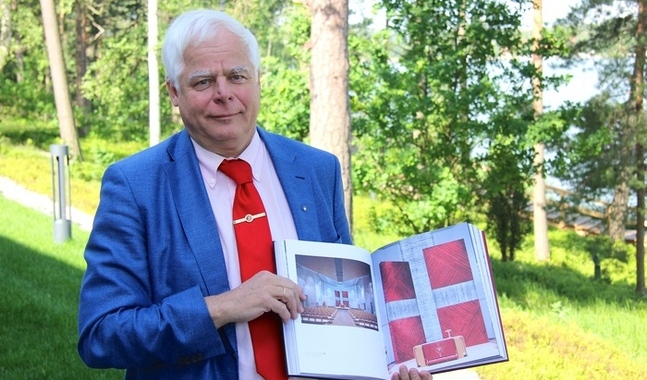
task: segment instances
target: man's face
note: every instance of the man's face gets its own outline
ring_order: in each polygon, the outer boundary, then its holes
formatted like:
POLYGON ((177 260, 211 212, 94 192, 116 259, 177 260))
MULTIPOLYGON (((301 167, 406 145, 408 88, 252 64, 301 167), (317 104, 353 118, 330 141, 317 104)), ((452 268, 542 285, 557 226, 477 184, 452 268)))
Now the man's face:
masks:
POLYGON ((247 147, 255 132, 256 121, 260 104, 260 82, 259 73, 255 72, 244 44, 236 35, 226 30, 220 30, 216 41, 211 40, 196 45, 190 44, 185 51, 184 56, 186 65, 179 78, 177 88, 167 81, 167 88, 174 105, 179 107, 181 117, 190 136, 203 148, 226 157, 236 157, 247 147))

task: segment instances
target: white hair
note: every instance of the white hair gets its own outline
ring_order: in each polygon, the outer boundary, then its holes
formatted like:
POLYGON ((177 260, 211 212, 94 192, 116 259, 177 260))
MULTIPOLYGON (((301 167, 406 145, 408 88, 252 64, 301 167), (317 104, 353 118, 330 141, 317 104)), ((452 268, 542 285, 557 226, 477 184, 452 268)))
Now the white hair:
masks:
POLYGON ((186 48, 191 44, 199 44, 209 39, 216 38, 220 30, 227 30, 238 36, 248 49, 248 55, 256 74, 260 74, 260 55, 257 41, 254 35, 237 20, 222 11, 203 9, 189 11, 182 14, 173 21, 166 32, 162 48, 162 59, 166 74, 166 78, 173 86, 178 87, 178 80, 185 67, 184 54, 186 48))

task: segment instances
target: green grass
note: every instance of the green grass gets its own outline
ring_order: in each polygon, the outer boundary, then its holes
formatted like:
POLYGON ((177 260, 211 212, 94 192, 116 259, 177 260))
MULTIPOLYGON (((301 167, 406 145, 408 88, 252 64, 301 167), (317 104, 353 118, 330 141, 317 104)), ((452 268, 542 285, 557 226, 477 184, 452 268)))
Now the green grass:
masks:
POLYGON ((506 336, 510 351, 510 363, 477 368, 483 379, 647 379, 647 330, 643 327, 647 317, 647 302, 635 299, 635 248, 630 248, 626 263, 616 259, 607 259, 601 262, 606 275, 602 281, 593 281, 593 264, 586 247, 590 247, 587 238, 570 231, 551 228, 549 232, 551 259, 549 263, 537 263, 534 259, 534 245, 531 235, 527 238, 515 262, 500 262, 497 248, 493 246, 493 268, 506 336))
MULTIPOLYGON (((17 183, 33 191, 51 196, 52 192, 52 166, 49 153, 30 146, 11 146, 0 139, 0 175, 8 177, 17 183)), ((73 162, 70 167, 71 183, 71 201, 73 206, 88 213, 94 213, 98 204, 100 184, 100 179, 85 180, 79 177, 79 169, 91 164, 77 163, 73 162)))
MULTIPOLYGON (((16 131, 17 127, 13 125, 8 126, 0 122, 0 175, 8 177, 23 186, 31 190, 42 194, 51 195, 52 191, 52 166, 49 148, 49 143, 59 143, 54 139, 36 139, 37 133, 30 128, 22 132, 16 131), (27 138, 23 136, 33 136, 34 138, 27 138)), ((122 142, 109 142, 93 138, 83 139, 82 148, 85 161, 71 160, 69 165, 71 181, 71 201, 73 206, 87 213, 94 213, 98 205, 100 185, 100 180, 107 165, 145 148, 145 143, 136 141, 122 142)), ((50 129, 43 135, 52 137, 50 129)))
POLYGON ((82 255, 88 233, 73 228, 71 240, 61 244, 54 243, 52 218, 19 205, 0 196, 0 317, 0 379, 114 379, 123 378, 123 373, 115 370, 101 371, 88 369, 81 361, 76 351, 78 294, 85 264, 82 255))
MULTIPOLYGON (((647 378, 647 368, 641 358, 625 348, 616 339, 605 339, 590 331, 585 330, 572 319, 557 319, 547 316, 539 316, 531 311, 524 311, 502 306, 502 315, 510 359, 510 362, 476 368, 482 379, 553 379, 576 380, 611 379, 638 380, 647 378)), ((630 314, 628 310, 622 311, 613 309, 612 314, 625 316, 630 314)), ((606 316, 600 315, 596 324, 602 323, 606 316)), ((637 317, 623 323, 632 323, 637 321, 637 317)), ((644 333, 634 338, 639 340, 644 333)))
MULTIPOLYGON (((532 235, 528 237, 514 262, 500 262, 498 248, 489 240, 494 273, 510 357, 510 362, 475 368, 483 380, 494 379, 647 379, 647 302, 634 299, 635 250, 631 250, 628 260, 607 259, 602 263, 605 276, 603 281, 592 281, 593 267, 586 238, 569 231, 550 229, 549 234, 551 257, 550 263, 536 263, 534 259, 532 235)), ((54 244, 51 218, 0 197, 0 341, 0 379, 83 379, 122 378, 122 371, 87 370, 76 354, 76 320, 78 293, 84 266, 82 254, 88 234, 74 228, 72 240, 62 244, 54 244)), ((47 194, 51 191, 48 153, 29 145, 15 146, 0 139, 0 175, 9 177, 32 190, 47 194)), ((372 231, 368 216, 370 207, 383 207, 366 197, 355 197, 354 202, 355 243, 371 250, 398 239, 397 235, 379 234, 372 231)), ((73 205, 91 213, 97 207, 99 182, 96 175, 106 163, 82 168, 83 175, 78 174, 78 166, 72 168, 73 205)), ((138 149, 132 145, 115 155, 94 147, 95 154, 108 161, 138 149)))

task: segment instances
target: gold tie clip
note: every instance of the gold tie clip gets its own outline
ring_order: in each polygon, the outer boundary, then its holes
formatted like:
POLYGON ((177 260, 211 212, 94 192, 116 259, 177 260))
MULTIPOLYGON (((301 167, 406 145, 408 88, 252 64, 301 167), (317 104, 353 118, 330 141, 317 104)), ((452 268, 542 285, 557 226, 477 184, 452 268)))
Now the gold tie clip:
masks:
POLYGON ((266 214, 267 213, 263 212, 261 213, 260 213, 252 215, 253 214, 248 214, 244 217, 239 219, 233 220, 233 224, 235 225, 244 222, 250 223, 254 220, 261 217, 266 216, 266 214))

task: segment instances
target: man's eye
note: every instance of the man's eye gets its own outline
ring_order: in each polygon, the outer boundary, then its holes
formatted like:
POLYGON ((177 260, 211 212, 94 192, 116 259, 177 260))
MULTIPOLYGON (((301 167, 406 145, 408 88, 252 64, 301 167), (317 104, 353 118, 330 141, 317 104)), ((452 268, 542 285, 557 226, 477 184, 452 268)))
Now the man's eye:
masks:
POLYGON ((244 80, 246 79, 245 76, 237 74, 230 76, 230 79, 235 82, 239 82, 244 80))
POLYGON ((192 87, 199 90, 201 89, 205 89, 209 87, 213 81, 209 78, 197 79, 196 77, 196 80, 192 82, 192 87))

